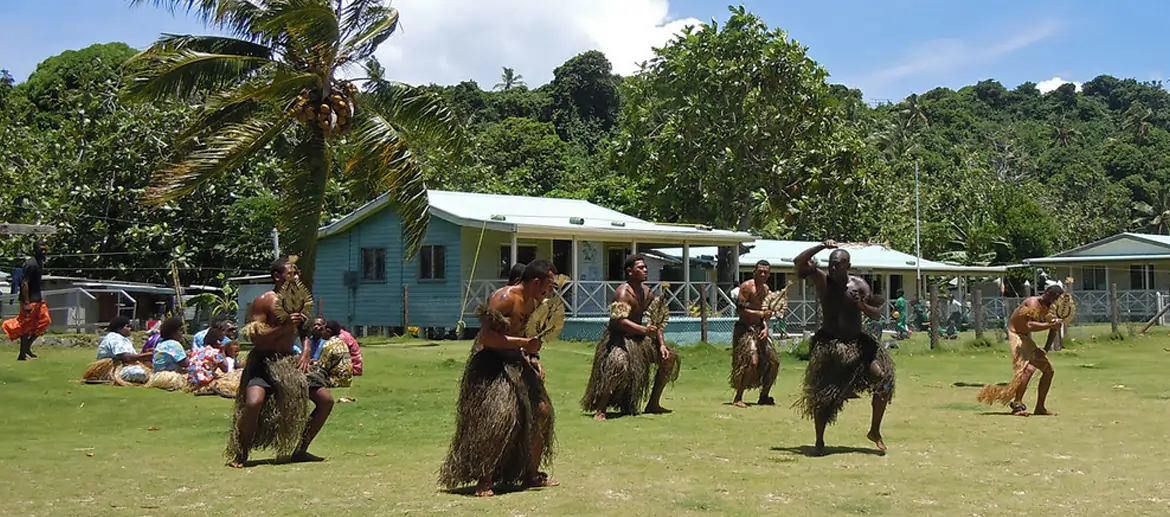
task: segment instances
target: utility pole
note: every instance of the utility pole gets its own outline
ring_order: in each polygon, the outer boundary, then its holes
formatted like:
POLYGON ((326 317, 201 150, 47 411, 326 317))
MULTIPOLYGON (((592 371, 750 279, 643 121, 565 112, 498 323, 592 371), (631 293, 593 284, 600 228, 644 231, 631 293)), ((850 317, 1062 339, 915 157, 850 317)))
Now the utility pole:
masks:
POLYGON ((922 287, 921 259, 922 261, 921 246, 920 217, 920 198, 919 175, 919 170, 918 161, 915 164, 915 200, 916 222, 916 272, 918 296, 920 300, 923 292, 922 287))

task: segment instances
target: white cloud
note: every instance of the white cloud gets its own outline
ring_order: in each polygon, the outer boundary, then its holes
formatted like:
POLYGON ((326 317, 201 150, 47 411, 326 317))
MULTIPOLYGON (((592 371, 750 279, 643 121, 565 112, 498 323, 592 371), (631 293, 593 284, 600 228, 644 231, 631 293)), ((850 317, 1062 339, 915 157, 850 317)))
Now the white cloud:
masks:
POLYGON ((1041 81, 1036 84, 1036 88, 1042 93, 1047 93, 1056 89, 1062 85, 1068 83, 1074 84, 1076 91, 1080 91, 1083 83, 1065 80, 1058 76, 1045 80, 1041 81))
POLYGON ((400 30, 379 48, 377 56, 387 71, 387 78, 412 83, 452 84, 473 78, 485 89, 490 89, 498 80, 502 67, 514 68, 532 88, 551 81, 553 69, 578 53, 595 49, 605 53, 618 73, 627 74, 637 70, 637 63, 652 58, 652 46, 661 46, 687 25, 699 25, 699 19, 671 19, 667 0, 394 0, 391 5, 400 10, 400 30))
POLYGON ((1001 40, 979 41, 963 41, 955 39, 939 40, 925 43, 894 65, 870 75, 858 83, 864 89, 885 86, 909 77, 947 72, 978 63, 990 62, 1048 39, 1058 34, 1064 24, 1055 20, 1044 20, 1019 30, 1001 40))

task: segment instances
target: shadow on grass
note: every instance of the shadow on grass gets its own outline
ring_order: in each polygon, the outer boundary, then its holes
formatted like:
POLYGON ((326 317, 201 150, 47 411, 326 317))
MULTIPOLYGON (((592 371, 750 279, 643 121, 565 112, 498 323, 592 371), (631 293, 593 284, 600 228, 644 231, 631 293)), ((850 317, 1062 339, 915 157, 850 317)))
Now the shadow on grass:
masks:
MULTIPOLYGON (((626 413, 616 412, 607 412, 605 413, 606 421, 628 417, 633 416, 626 413)), ((590 420, 593 420, 595 413, 591 412, 581 412, 580 414, 584 417, 590 420)), ((647 413, 640 413, 644 415, 647 413)))
MULTIPOLYGON (((962 387, 981 388, 987 385, 984 383, 975 383, 963 382, 954 382, 953 385, 955 387, 962 387)), ((996 385, 1004 386, 1008 383, 1000 383, 996 385)))
POLYGON ((1022 417, 1026 417, 1030 414, 1016 414, 1010 411, 985 411, 985 412, 978 413, 982 416, 1005 416, 1022 417))
POLYGON ((771 451, 784 452, 802 455, 808 457, 815 457, 828 456, 838 454, 859 454, 879 456, 884 456, 885 452, 875 448, 844 447, 834 446, 825 446, 823 454, 818 454, 814 446, 807 446, 779 447, 772 447, 771 451))
MULTIPOLYGON (((525 487, 521 485, 498 485, 492 487, 493 496, 499 496, 512 494, 534 490, 538 490, 549 488, 557 488, 555 487, 525 487)), ((455 489, 445 490, 440 491, 450 495, 455 495, 475 498, 476 486, 469 486, 455 489)))

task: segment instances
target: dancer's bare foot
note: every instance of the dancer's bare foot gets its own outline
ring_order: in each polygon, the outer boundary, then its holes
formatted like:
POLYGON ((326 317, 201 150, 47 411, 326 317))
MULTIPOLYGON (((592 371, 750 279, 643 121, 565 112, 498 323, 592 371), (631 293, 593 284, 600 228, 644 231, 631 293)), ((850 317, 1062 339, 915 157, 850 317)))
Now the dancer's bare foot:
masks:
POLYGON ((1056 416, 1059 414, 1056 412, 1050 411, 1043 407, 1039 407, 1031 414, 1038 416, 1056 416))
POLYGON ((1030 415, 1025 404, 1021 403, 1017 403, 1013 402, 1009 406, 1011 410, 1011 414, 1014 416, 1021 416, 1026 417, 1030 415))
POLYGON ((749 406, 741 400, 738 401, 736 401, 732 404, 736 407, 742 408, 746 408, 749 406))
POLYGON ((888 449, 884 442, 879 432, 872 431, 866 435, 868 439, 874 442, 877 448, 884 453, 888 449))
POLYGON ((238 457, 227 464, 229 467, 234 468, 241 469, 246 467, 247 458, 242 457, 238 457))
POLYGON ((655 406, 647 406, 644 411, 644 413, 651 414, 667 414, 672 413, 672 410, 666 409, 659 405, 655 406))
POLYGON ((485 488, 483 487, 477 487, 475 494, 476 497, 490 497, 494 496, 494 492, 490 486, 485 488))
POLYGON ((825 445, 823 441, 819 441, 814 445, 814 450, 812 455, 819 457, 825 455, 825 445))
POLYGON ((605 421, 607 418, 606 414, 603 410, 598 412, 597 411, 593 417, 594 421, 605 421))
POLYGON ((291 457, 291 461, 295 463, 306 462, 321 462, 326 461, 326 458, 316 456, 306 451, 301 451, 293 454, 291 457))
POLYGON ((775 405, 775 401, 773 397, 767 396, 761 396, 757 403, 759 405, 763 405, 770 406, 775 405))
POLYGON ((541 472, 536 476, 531 478, 524 482, 523 487, 526 488, 553 487, 560 485, 559 481, 552 480, 546 473, 541 472))

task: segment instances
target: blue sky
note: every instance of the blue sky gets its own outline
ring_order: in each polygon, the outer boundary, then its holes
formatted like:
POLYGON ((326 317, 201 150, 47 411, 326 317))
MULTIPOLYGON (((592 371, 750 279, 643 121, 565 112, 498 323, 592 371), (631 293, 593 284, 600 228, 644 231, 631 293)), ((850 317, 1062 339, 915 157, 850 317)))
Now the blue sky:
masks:
MULTIPOLYGON (((912 0, 815 2, 773 1, 744 1, 747 8, 809 47, 809 54, 829 70, 834 80, 862 89, 868 99, 898 99, 939 86, 955 88, 993 77, 1011 88, 1025 81, 1039 82, 1056 77, 1081 83, 1101 74, 1160 81, 1170 75, 1170 65, 1161 57, 1170 54, 1170 40, 1164 36, 1165 13, 1170 12, 1170 4, 1146 0, 1118 2, 1112 6, 1100 1, 1004 1, 960 2, 912 0)), ((402 10, 404 34, 396 35, 386 54, 403 80, 448 82, 472 77, 489 89, 501 65, 517 67, 533 85, 547 81, 556 65, 587 47, 618 48, 643 41, 604 32, 605 17, 588 27, 573 21, 585 15, 643 19, 649 30, 661 23, 651 11, 666 0, 596 0, 589 2, 562 0, 563 5, 540 3, 535 0, 426 0, 397 0, 393 3, 402 10), (467 27, 482 27, 494 22, 473 19, 478 11, 470 1, 525 14, 493 33, 477 34, 467 27), (434 20, 455 24, 449 27, 429 27, 434 20), (551 22, 562 23, 565 29, 547 30, 551 22), (495 62, 483 56, 505 55, 495 62)), ((147 6, 131 8, 126 0, 0 0, 0 65, 21 81, 46 57, 99 42, 124 41, 137 48, 148 44, 161 32, 206 32, 196 21, 147 6)), ((726 19, 726 1, 670 0, 668 10, 670 18, 726 19)), ((638 27, 611 29, 632 32, 638 27)))

